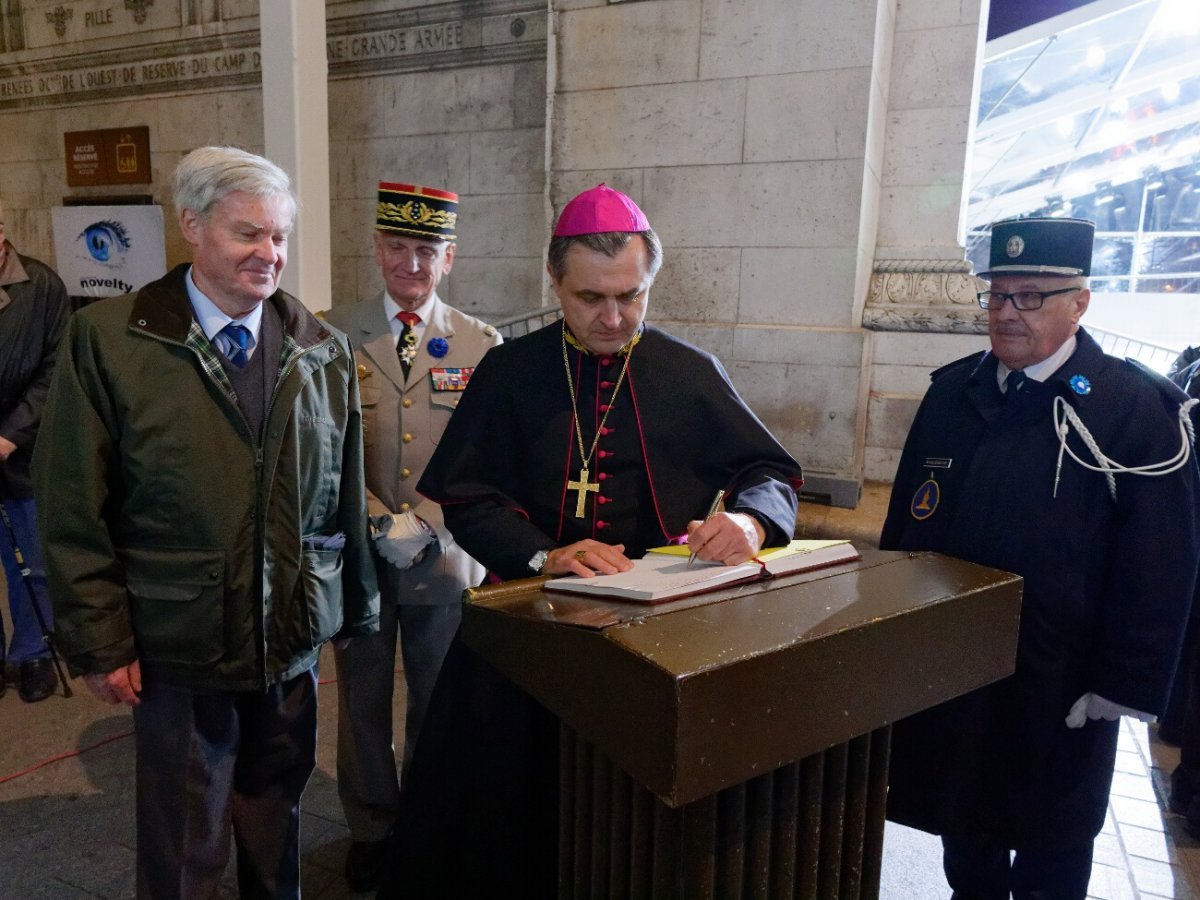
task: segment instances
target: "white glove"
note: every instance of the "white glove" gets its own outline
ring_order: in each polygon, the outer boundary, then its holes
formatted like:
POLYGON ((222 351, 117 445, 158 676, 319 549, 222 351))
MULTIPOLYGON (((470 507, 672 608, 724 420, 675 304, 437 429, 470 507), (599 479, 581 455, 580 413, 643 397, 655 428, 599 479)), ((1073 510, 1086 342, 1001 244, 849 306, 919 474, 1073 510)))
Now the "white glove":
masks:
POLYGON ((374 534, 375 546, 381 557, 394 566, 402 570, 410 568, 422 557, 429 544, 436 539, 436 535, 426 523, 412 511, 396 515, 375 517, 374 522, 376 529, 374 534))
POLYGON ((1086 693, 1073 704, 1065 721, 1068 728, 1081 728, 1087 719, 1112 721, 1124 716, 1136 718, 1144 722, 1152 722, 1156 717, 1152 714, 1140 711, 1115 703, 1095 693, 1086 693))

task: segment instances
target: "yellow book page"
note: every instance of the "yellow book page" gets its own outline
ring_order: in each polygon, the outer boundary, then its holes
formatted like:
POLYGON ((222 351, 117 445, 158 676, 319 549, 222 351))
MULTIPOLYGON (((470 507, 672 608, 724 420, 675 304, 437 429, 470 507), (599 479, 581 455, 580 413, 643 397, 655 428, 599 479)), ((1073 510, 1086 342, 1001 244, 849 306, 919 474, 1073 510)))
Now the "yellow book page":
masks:
MULTIPOLYGON (((849 540, 793 540, 786 546, 761 549, 756 558, 762 561, 781 558, 800 553, 805 553, 833 546, 849 543, 849 540)), ((651 553, 678 556, 690 556, 691 550, 687 544, 678 544, 652 548, 646 552, 651 553)))

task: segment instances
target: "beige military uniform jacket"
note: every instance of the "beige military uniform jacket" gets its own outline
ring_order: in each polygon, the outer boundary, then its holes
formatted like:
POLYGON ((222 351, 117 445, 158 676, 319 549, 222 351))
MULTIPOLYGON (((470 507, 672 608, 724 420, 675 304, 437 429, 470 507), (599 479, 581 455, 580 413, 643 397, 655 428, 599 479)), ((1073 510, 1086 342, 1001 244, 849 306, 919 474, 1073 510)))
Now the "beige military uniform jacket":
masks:
MULTIPOLYGON (((407 381, 397 355, 396 340, 388 326, 382 293, 370 299, 334 308, 325 315, 328 322, 347 333, 357 361, 363 414, 365 469, 369 511, 372 515, 413 511, 436 531, 439 547, 410 569, 397 572, 385 582, 398 586, 391 601, 406 604, 448 604, 460 602, 463 589, 481 582, 485 570, 456 544, 443 523, 441 507, 416 492, 416 486, 460 397, 461 390, 440 389, 435 382, 450 382, 451 376, 439 370, 473 368, 488 350, 502 341, 495 328, 450 307, 436 297, 407 381), (440 359, 429 353, 430 342, 439 338, 445 342, 448 351, 440 359)), ((376 557, 381 568, 390 564, 376 557)))

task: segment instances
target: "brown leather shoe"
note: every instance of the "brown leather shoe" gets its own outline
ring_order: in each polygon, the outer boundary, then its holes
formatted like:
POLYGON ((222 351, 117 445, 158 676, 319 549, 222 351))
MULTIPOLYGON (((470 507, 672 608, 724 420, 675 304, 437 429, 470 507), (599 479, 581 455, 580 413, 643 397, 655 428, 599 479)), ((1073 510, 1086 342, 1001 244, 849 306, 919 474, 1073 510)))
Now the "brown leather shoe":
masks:
POLYGON ((19 694, 22 700, 28 703, 38 702, 47 698, 53 694, 58 683, 52 660, 48 658, 39 658, 22 662, 19 666, 20 683, 19 694))

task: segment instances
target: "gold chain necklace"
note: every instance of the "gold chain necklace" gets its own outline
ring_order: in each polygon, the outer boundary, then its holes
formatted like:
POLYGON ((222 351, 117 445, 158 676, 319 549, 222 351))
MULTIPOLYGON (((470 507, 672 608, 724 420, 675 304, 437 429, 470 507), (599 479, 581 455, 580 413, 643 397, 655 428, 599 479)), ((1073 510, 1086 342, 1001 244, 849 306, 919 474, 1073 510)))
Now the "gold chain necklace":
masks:
POLYGON ((589 482, 590 461, 597 448, 599 439, 602 433, 628 369, 633 347, 632 343, 626 353, 623 366, 607 407, 596 432, 590 449, 585 454, 574 386, 567 350, 566 327, 564 322, 562 337, 562 349, 564 364, 572 405, 574 430, 581 458, 581 466, 578 481, 567 481, 567 489, 577 491, 575 518, 584 518, 587 492, 596 493, 599 489, 599 482, 589 482))

